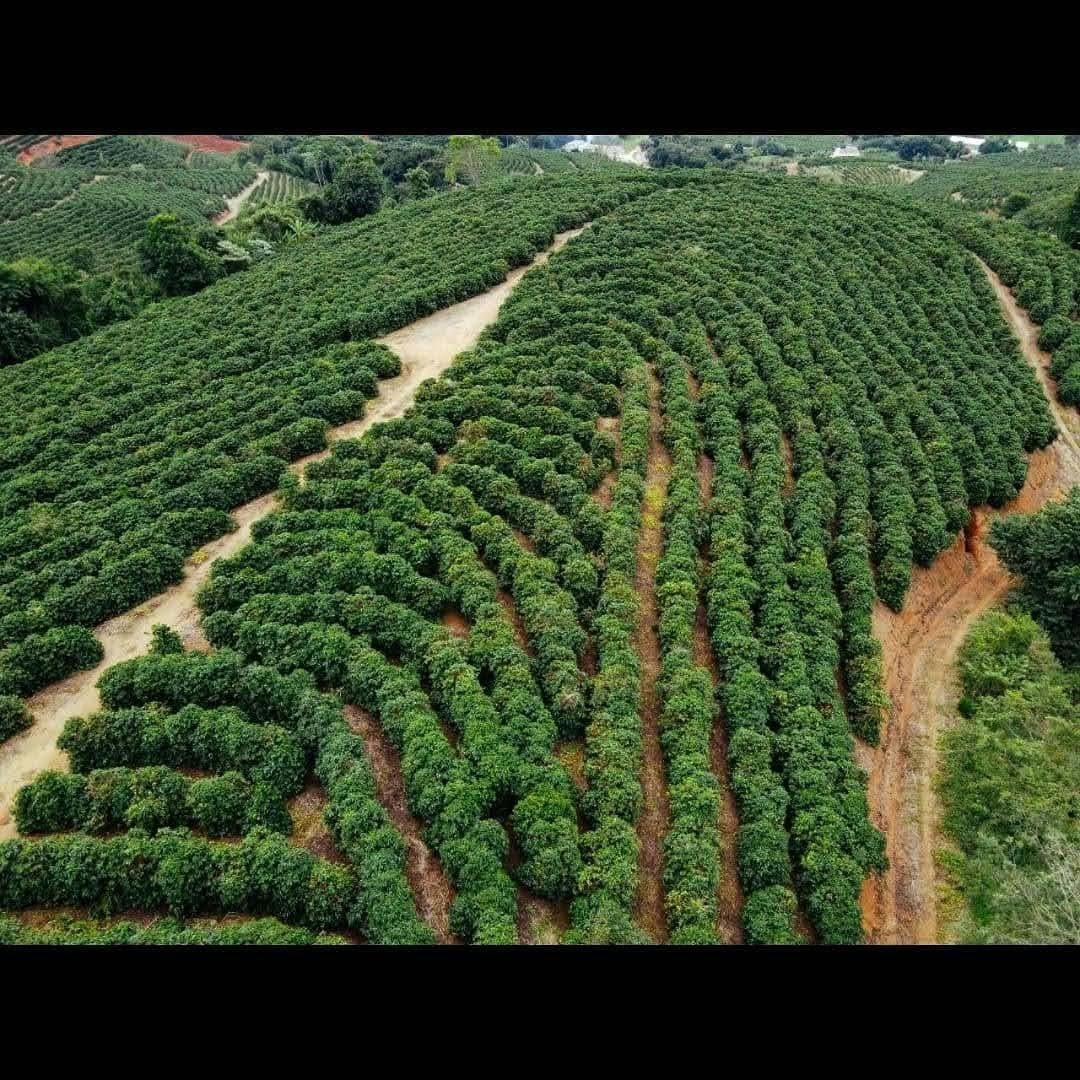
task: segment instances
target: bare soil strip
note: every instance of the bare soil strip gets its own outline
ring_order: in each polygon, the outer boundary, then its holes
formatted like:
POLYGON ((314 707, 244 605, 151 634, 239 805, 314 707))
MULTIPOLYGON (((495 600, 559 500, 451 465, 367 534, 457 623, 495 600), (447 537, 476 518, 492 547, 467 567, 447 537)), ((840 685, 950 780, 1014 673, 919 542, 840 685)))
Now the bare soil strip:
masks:
POLYGON ((616 440, 615 460, 614 466, 601 480, 599 484, 592 494, 593 498, 603 510, 610 509, 615 484, 618 474, 620 427, 620 417, 597 417, 596 426, 598 430, 612 433, 616 440))
POLYGON ((670 456, 661 439, 662 422, 657 378, 651 364, 648 369, 650 417, 649 436, 650 440, 636 582, 639 599, 639 614, 635 642, 641 663, 642 692, 640 709, 642 726, 643 756, 642 772, 643 806, 637 829, 640 846, 640 877, 635 909, 636 922, 657 942, 664 943, 667 939, 662 880, 663 864, 663 844, 670 818, 662 748, 659 735, 660 700, 656 685, 661 672, 661 652, 657 629, 659 615, 655 581, 656 568, 662 550, 663 530, 661 517, 671 470, 670 456))
POLYGON ((421 824, 408 809, 398 753, 386 736, 378 722, 368 713, 352 706, 345 706, 345 714, 351 729, 363 738, 375 780, 378 798, 406 842, 406 874, 421 918, 435 930, 441 944, 457 943, 458 939, 450 932, 449 919, 450 907, 456 894, 441 862, 424 842, 421 824))
POLYGON ((517 644, 530 658, 535 658, 535 650, 528 639, 523 620, 512 597, 506 590, 499 588, 496 595, 497 600, 512 623, 517 644))
MULTIPOLYGON (((1062 404, 1057 398, 1057 384, 1050 372, 1052 357, 1037 346, 1041 328, 1032 322, 1025 312, 1016 302, 1007 286, 1000 279, 981 259, 977 259, 988 278, 996 294, 1010 325, 1020 342, 1023 353, 1039 379, 1053 415, 1069 451, 1074 458, 1080 459, 1080 417, 1074 409, 1062 404)), ((1070 484, 1080 482, 1075 475, 1069 479, 1070 484)))
POLYGON ((915 568, 904 610, 898 615, 879 603, 874 612, 875 633, 882 642, 886 687, 893 705, 878 749, 858 745, 859 762, 870 772, 869 794, 874 822, 886 833, 889 871, 863 886, 862 907, 867 938, 871 943, 928 944, 938 941, 935 868, 939 814, 933 790, 938 732, 955 712, 958 694, 953 664, 958 649, 974 622, 1006 593, 1013 580, 986 542, 989 520, 1000 514, 1034 511, 1080 482, 1080 450, 1076 414, 1058 404, 1048 369, 1050 357, 1037 347, 1038 330, 995 274, 982 264, 1027 360, 1037 373, 1062 434, 1048 449, 1031 454, 1027 479, 1018 497, 999 511, 975 510, 968 532, 928 568, 915 568))
POLYGON ((567 902, 554 902, 539 897, 520 886, 517 891, 518 912, 517 921, 518 943, 522 945, 557 945, 570 926, 569 906, 567 902))
MULTIPOLYGON (((720 785, 722 796, 719 825, 720 837, 720 879, 718 887, 717 935, 730 944, 742 944, 742 911, 744 902, 738 879, 737 850, 738 816, 728 770, 728 741, 725 719, 718 715, 710 742, 710 768, 720 785)), ((720 676, 708 628, 705 589, 709 574, 708 545, 706 541, 700 553, 700 589, 695 625, 695 662, 708 670, 715 688, 719 686, 720 676)), ((715 466, 712 458, 703 452, 698 456, 698 477, 701 508, 704 512, 710 504, 715 466)), ((700 383, 692 373, 688 373, 689 390, 694 401, 700 400, 700 383)))
POLYGON ((470 627, 468 621, 459 609, 452 607, 443 611, 440 622, 455 638, 467 638, 470 632, 470 627))
POLYGON ((340 864, 348 861, 337 847, 331 834, 324 821, 324 811, 328 798, 321 785, 312 781, 299 794, 288 800, 287 808, 293 822, 294 830, 289 839, 292 844, 301 847, 320 858, 340 864))
POLYGON ((223 224, 237 216, 242 205, 256 189, 266 182, 269 176, 269 171, 259 171, 256 175, 256 179, 233 197, 226 199, 227 209, 214 217, 215 224, 223 224))
POLYGON ((793 470, 793 448, 788 433, 781 433, 781 450, 785 471, 785 475, 782 492, 785 499, 791 497, 795 490, 795 480, 793 470))
MULTIPOLYGON (((717 933, 730 944, 742 944, 742 918, 743 898, 738 879, 737 850, 738 816, 728 768, 728 735, 724 718, 719 715, 713 727, 710 745, 710 767, 720 786, 722 797, 719 826, 720 834, 720 878, 718 890, 718 908, 717 933)), ((709 633, 704 592, 702 588, 697 609, 695 628, 695 661, 709 671, 715 689, 719 684, 720 676, 709 633)), ((702 454, 699 473, 706 500, 711 486, 713 462, 702 454)), ((702 584, 708 579, 709 563, 703 555, 701 563, 702 584)))
MULTIPOLYGON (((66 756, 54 745, 68 717, 88 714, 101 706, 95 684, 106 668, 146 652, 152 627, 160 622, 177 630, 192 647, 201 644, 194 595, 208 577, 214 560, 233 555, 250 540, 251 525, 275 509, 276 497, 270 493, 234 510, 232 514, 238 529, 207 544, 186 560, 183 582, 96 628, 95 633, 105 649, 103 661, 95 668, 75 674, 38 692, 27 701, 35 719, 32 727, 0 746, 0 840, 16 835, 11 808, 16 792, 43 770, 66 768, 66 756)), ((359 437, 375 423, 400 416, 410 407, 418 385, 446 369, 458 353, 474 344, 485 327, 494 320, 503 302, 529 267, 514 269, 504 282, 489 291, 427 317, 379 339, 402 359, 402 374, 380 382, 378 396, 369 402, 366 416, 329 431, 330 441, 359 437)), ((558 235, 550 249, 538 255, 530 265, 539 265, 583 229, 576 229, 558 235)), ((309 463, 329 456, 328 449, 293 462, 289 469, 298 474, 309 463)))

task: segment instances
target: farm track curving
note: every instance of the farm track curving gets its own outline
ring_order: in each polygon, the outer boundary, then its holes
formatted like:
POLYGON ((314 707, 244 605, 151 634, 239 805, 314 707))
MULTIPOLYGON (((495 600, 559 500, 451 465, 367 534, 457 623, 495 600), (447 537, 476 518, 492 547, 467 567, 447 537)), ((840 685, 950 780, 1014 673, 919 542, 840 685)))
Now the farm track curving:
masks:
POLYGON ((1077 415, 1057 402, 1055 384, 1049 373, 1050 356, 1037 347, 1039 331, 998 277, 980 261, 1027 361, 1039 378, 1062 434, 1049 448, 1031 454, 1026 482, 1017 498, 998 511, 976 509, 967 532, 929 568, 915 568, 904 609, 898 614, 877 603, 873 627, 882 644, 886 686, 893 706, 878 749, 859 745, 860 762, 870 773, 869 793, 874 822, 886 833, 889 871, 863 886, 862 909, 868 941, 879 944, 933 944, 939 940, 936 911, 935 851, 938 847, 939 813, 933 791, 938 733, 955 712, 958 696, 954 667, 957 651, 974 622, 1005 594, 1014 581, 985 540, 991 517, 1036 510, 1080 482, 1080 444, 1077 415))
MULTIPOLYGON (((176 629, 190 646, 206 646, 199 629, 194 594, 208 578, 214 561, 234 554, 249 541, 252 525, 275 509, 276 497, 270 493, 232 511, 237 530, 210 542, 185 561, 183 582, 96 628, 95 635, 105 648, 104 658, 95 668, 77 673, 36 693, 27 701, 35 720, 31 727, 0 746, 0 840, 16 835, 11 809, 16 792, 43 770, 66 767, 66 756, 54 745, 68 718, 91 713, 100 707, 96 681, 109 666, 145 653, 153 626, 160 623, 176 629)), ((420 384, 444 371, 458 353, 472 346, 497 315, 502 304, 529 267, 541 264, 581 231, 580 227, 557 235, 551 247, 534 258, 531 263, 512 271, 502 283, 487 291, 384 336, 379 341, 397 354, 402 363, 401 375, 381 381, 364 417, 330 430, 330 442, 359 437, 375 423, 399 417, 408 409, 420 384)), ((329 456, 330 448, 291 463, 290 470, 299 474, 308 463, 329 456)))
POLYGON ((226 199, 227 209, 214 217, 214 223, 219 225, 227 222, 236 217, 245 201, 261 186, 269 179, 269 171, 259 171, 256 175, 256 179, 233 197, 226 199))

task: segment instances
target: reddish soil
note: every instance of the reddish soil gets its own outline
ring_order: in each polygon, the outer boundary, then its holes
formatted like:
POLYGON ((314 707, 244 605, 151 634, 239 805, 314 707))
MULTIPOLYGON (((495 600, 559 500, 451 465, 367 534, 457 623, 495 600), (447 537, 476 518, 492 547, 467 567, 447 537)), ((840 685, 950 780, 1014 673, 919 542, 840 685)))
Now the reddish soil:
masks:
POLYGON ((601 479, 600 483, 594 491, 592 497, 602 509, 606 510, 610 509, 612 498, 613 489, 617 479, 617 470, 613 469, 601 479))
POLYGON ((369 713, 352 706, 346 706, 346 716, 352 730, 363 738, 375 780, 379 801, 387 811, 394 825, 407 843, 406 872, 421 917, 434 928, 441 944, 457 943, 458 939, 449 930, 449 910, 455 896, 455 891, 441 863, 429 848, 423 838, 421 825, 407 806, 398 752, 388 740, 380 725, 369 713))
POLYGON ((938 732, 955 712, 958 695, 953 660, 972 624, 1005 594, 1014 582, 986 541, 987 521, 1000 514, 1034 511, 1080 481, 1080 447, 1075 436, 1076 416, 1056 402, 1047 370, 1050 358, 1037 348, 1038 331, 995 275, 987 272, 1007 318, 1019 338, 1025 357, 1039 376, 1063 433, 1050 448, 1031 454, 1026 482, 1018 497, 999 511, 976 509, 972 526, 928 568, 915 568, 904 610, 898 615, 878 603, 874 615, 875 633, 882 642, 886 687, 893 705, 877 749, 858 744, 859 761, 870 774, 869 796, 874 823, 885 832, 890 867, 886 874, 866 881, 861 899, 867 939, 872 943, 936 943, 939 939, 934 853, 939 846, 939 814, 933 790, 938 732))
POLYGON ((93 922, 102 925, 112 925, 118 922, 129 922, 144 927, 148 927, 163 917, 160 913, 155 913, 135 910, 124 912, 107 919, 97 919, 86 908, 66 907, 34 907, 5 912, 25 926, 36 929, 41 929, 62 918, 77 921, 93 922))
MULTIPOLYGON (((982 260, 977 260, 986 274, 1013 331, 1019 340, 1023 353, 1038 377, 1067 449, 1073 458, 1080 458, 1080 416, 1075 409, 1060 403, 1057 394, 1057 384, 1050 372, 1052 356, 1038 348, 1040 329, 1016 302, 1011 293, 998 276, 982 260)), ((1069 483, 1078 482, 1073 476, 1069 483)))
POLYGON ((643 809, 636 827, 640 845, 639 886, 634 911, 638 923, 657 943, 667 942, 667 931, 662 883, 663 845, 670 817, 659 728, 660 700, 656 685, 661 669, 661 652, 657 629, 659 615, 655 584, 655 571, 662 549, 663 531, 661 515, 671 468, 670 456, 661 439, 662 421, 656 375, 650 364, 649 369, 650 442, 636 580, 639 603, 638 624, 635 641, 642 667, 641 711, 643 754, 641 781, 643 792, 643 809))
POLYGON ((579 660, 579 664, 580 668, 590 679, 595 678, 598 673, 598 660, 595 640, 591 635, 586 641, 579 660))
POLYGON ((711 496, 712 484, 715 468, 713 460, 705 454, 700 454, 698 461, 698 478, 703 507, 707 505, 711 496))
POLYGON ((441 620, 442 624, 448 629, 453 636, 460 638, 464 638, 468 636, 469 632, 469 624, 462 612, 455 608, 448 608, 442 613, 441 620))
POLYGON ((520 545, 527 551, 536 555, 536 546, 534 541, 525 533, 521 529, 513 528, 512 531, 515 538, 520 545))
POLYGON ((82 144, 103 137, 100 135, 63 135, 59 136, 51 136, 22 150, 17 156, 17 161, 27 166, 36 160, 64 149, 82 144))
MULTIPOLYGON (((722 796, 719 825, 721 850, 720 880, 717 894, 718 907, 716 931, 720 938, 730 944, 742 944, 742 918, 743 898, 739 884, 736 847, 738 823, 737 811, 728 773, 728 742, 725 720, 718 716, 710 743, 710 766, 720 785, 722 796)), ((718 686, 720 677, 709 634, 704 589, 709 570, 706 550, 702 550, 701 574, 702 590, 699 594, 695 625, 695 662, 709 670, 714 688, 718 686)), ((698 475, 700 498, 703 511, 710 503, 715 466, 712 458, 701 452, 698 459, 698 475)), ((694 401, 700 400, 700 382, 688 371, 689 392, 694 401)))
POLYGON ((188 145, 194 150, 205 152, 226 154, 249 147, 250 143, 226 139, 216 135, 163 135, 162 138, 188 145))

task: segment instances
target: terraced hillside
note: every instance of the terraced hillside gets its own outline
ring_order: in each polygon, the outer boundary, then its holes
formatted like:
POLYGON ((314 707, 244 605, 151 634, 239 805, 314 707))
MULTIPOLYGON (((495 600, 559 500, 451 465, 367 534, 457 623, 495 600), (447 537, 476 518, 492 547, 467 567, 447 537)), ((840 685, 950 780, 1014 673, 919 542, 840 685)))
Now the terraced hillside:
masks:
MULTIPOLYGON (((285 372, 282 398, 381 352, 349 345, 491 283, 566 226, 595 223, 518 286, 489 330, 440 378, 421 387, 407 415, 376 425, 281 485, 281 508, 254 525, 251 544, 214 566, 199 599, 208 655, 159 632, 152 655, 113 667, 100 681, 104 712, 70 721, 61 740, 75 772, 40 776, 19 796, 14 813, 25 838, 0 844, 0 908, 14 913, 8 936, 103 934, 55 923, 57 907, 100 916, 157 912, 188 920, 232 913, 370 941, 854 943, 864 938, 860 897, 866 877, 884 868, 885 839, 872 825, 859 744, 876 744, 887 709, 874 608, 902 609, 913 571, 950 547, 976 504, 1005 505, 1024 485, 1028 454, 1055 439, 1053 419, 977 261, 924 214, 885 195, 769 177, 683 173, 511 181, 338 230, 311 255, 220 284, 118 341, 101 334, 20 368, 55 373, 58 401, 40 418, 98 462, 141 445, 99 441, 120 419, 100 410, 123 357, 165 356, 160 376, 191 419, 210 413, 192 402, 193 377, 220 402, 234 374, 285 372), (96 410, 72 429, 64 374, 101 356, 96 410), (295 801, 322 807, 325 830, 312 826, 295 801)), ((260 457, 235 436, 212 461, 179 446, 216 446, 197 425, 140 469, 103 469, 79 499, 98 498, 97 546, 138 482, 188 529, 241 493, 231 482, 260 457)), ((82 473, 30 466, 47 447, 8 432, 8 452, 27 471, 6 489, 14 548, 45 565, 87 526, 64 510, 82 473)), ((280 479, 286 456, 321 445, 327 417, 290 414, 285 426, 255 425, 254 440, 281 455, 250 483, 262 491, 280 479), (304 447, 284 437, 303 423, 304 447)), ((39 579, 4 624, 22 628, 62 592, 39 579)), ((113 567, 101 595, 107 602, 122 578, 113 567)), ((169 933, 217 934, 199 923, 169 933)))
POLYGON ((158 213, 172 213, 190 224, 205 222, 226 209, 225 199, 235 195, 252 182, 256 171, 250 166, 239 167, 223 155, 201 155, 196 161, 189 157, 190 147, 155 136, 105 136, 53 153, 29 166, 12 166, 0 175, 0 261, 28 257, 47 257, 66 262, 76 252, 96 270, 132 264, 147 221, 158 213))
POLYGON ((7 374, 0 394, 6 419, 0 422, 0 503, 5 511, 0 541, 0 693, 24 695, 100 658, 89 629, 179 580, 185 555, 234 527, 226 511, 274 488, 290 460, 324 448, 327 428, 357 418, 383 378, 398 374, 398 360, 368 340, 491 286, 552 241, 556 232, 578 224, 647 189, 647 183, 613 177, 605 182, 525 179, 385 212, 340 228, 191 297, 155 304, 136 317, 22 364, 7 374))

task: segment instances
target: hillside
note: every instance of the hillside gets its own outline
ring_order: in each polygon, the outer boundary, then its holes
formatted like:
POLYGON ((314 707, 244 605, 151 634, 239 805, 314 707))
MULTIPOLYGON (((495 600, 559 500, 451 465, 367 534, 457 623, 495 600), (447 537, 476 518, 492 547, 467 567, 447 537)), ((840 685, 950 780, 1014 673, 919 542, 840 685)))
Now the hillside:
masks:
POLYGON ((947 160, 961 150, 942 136, 858 136, 859 160, 831 159, 838 136, 596 136, 648 167, 563 148, 571 136, 0 136, 0 348, 0 736, 0 944, 867 944, 1073 940, 1075 879, 1076 593, 1080 415, 1080 250, 1071 247, 1070 192, 1080 186, 1074 145, 947 160))
POLYGON ((159 213, 173 213, 189 223, 205 222, 226 209, 225 199, 238 193, 254 179, 255 171, 251 166, 236 166, 228 156, 217 154, 193 154, 190 145, 152 136, 102 136, 36 159, 31 166, 14 166, 0 174, 0 260, 29 256, 65 259, 78 249, 89 268, 100 270, 134 262, 136 242, 142 237, 147 219, 159 213))
POLYGON ((382 378, 398 373, 397 363, 365 341, 495 284, 563 230, 645 190, 640 180, 583 184, 572 178, 516 181, 385 212, 328 233, 193 296, 153 305, 138 316, 12 368, 0 392, 6 419, 0 420, 3 592, 0 602, 0 689, 25 695, 94 656, 88 634, 61 629, 92 626, 146 598, 177 578, 185 555, 231 526, 225 511, 273 488, 289 460, 324 447, 326 427, 356 418, 382 378))

